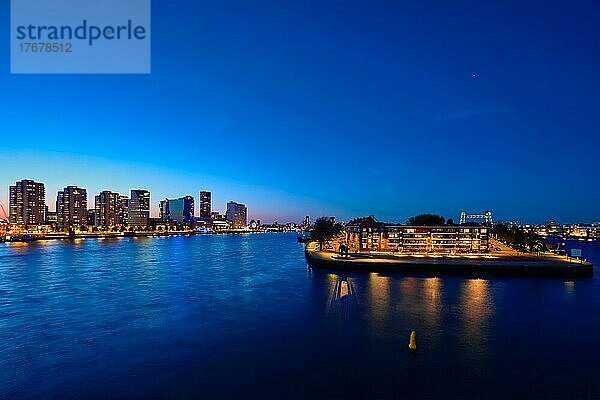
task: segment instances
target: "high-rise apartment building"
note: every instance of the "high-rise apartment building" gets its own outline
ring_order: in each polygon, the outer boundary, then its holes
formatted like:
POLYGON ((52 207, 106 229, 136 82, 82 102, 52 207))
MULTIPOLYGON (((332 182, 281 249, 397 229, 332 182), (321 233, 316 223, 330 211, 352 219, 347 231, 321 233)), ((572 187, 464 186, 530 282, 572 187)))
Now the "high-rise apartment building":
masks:
POLYGON ((57 225, 61 228, 72 227, 77 227, 87 224, 87 190, 76 186, 68 186, 57 193, 56 208, 57 225))
POLYGON ((131 195, 129 203, 129 217, 128 222, 129 226, 138 227, 145 227, 149 225, 150 213, 150 192, 146 190, 131 190, 131 195))
POLYGON ((118 225, 118 217, 120 205, 120 201, 119 194, 111 191, 102 191, 99 195, 95 196, 95 226, 105 228, 112 227, 118 225))
POLYGON ((212 195, 210 191, 201 191, 200 194, 200 204, 199 206, 200 210, 199 209, 200 218, 205 219, 209 219, 211 216, 211 201, 212 195))
POLYGON ((241 228, 247 226, 247 208, 245 204, 238 203, 231 201, 227 203, 227 207, 226 216, 227 220, 231 222, 234 228, 241 228))
POLYGON ((45 188, 43 183, 39 183, 32 180, 20 180, 13 186, 9 186, 9 223, 27 226, 30 225, 43 225, 45 222, 45 188))
POLYGON ((160 220, 164 221, 168 221, 170 220, 169 201, 168 199, 164 199, 159 202, 159 216, 160 220))
POLYGON ((130 203, 130 199, 124 195, 118 195, 117 216, 117 225, 125 226, 128 225, 128 211, 130 203))
POLYGON ((96 226, 96 222, 95 224, 96 218, 96 210, 94 209, 89 209, 87 212, 87 216, 88 224, 91 225, 96 226))
POLYGON ((180 224, 193 222, 194 218, 194 198, 191 196, 185 196, 177 199, 166 199, 161 201, 159 205, 160 213, 160 218, 164 221, 174 221, 180 224))

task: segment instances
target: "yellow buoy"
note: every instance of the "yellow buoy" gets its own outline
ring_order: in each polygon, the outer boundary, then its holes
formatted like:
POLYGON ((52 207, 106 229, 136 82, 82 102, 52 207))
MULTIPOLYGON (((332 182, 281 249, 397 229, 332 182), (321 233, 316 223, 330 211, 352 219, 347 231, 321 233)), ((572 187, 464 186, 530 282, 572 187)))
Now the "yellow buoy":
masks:
POLYGON ((408 346, 410 350, 416 350, 417 346, 416 345, 416 332, 414 331, 412 331, 410 335, 409 346, 408 346))

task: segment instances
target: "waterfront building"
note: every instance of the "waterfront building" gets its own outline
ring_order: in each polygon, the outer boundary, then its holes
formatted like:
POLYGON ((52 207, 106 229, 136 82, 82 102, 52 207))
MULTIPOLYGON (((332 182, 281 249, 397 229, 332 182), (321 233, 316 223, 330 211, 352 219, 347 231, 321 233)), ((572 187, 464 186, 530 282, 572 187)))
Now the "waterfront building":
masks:
POLYGON ((194 217, 194 221, 190 225, 190 227, 199 230, 209 229, 212 224, 212 222, 209 217, 209 219, 197 217, 194 217))
POLYGON ((347 244, 350 251, 372 251, 418 253, 440 253, 447 254, 470 253, 480 253, 489 251, 489 228, 485 226, 468 226, 452 225, 430 226, 414 226, 391 224, 376 221, 374 216, 355 219, 345 226, 347 244))
POLYGON ((194 222, 194 198, 191 196, 186 196, 176 199, 168 199, 162 200, 159 204, 160 217, 162 221, 174 221, 179 224, 190 223, 194 222))
POLYGON ((382 248, 388 247, 380 242, 386 239, 385 231, 386 224, 375 220, 374 216, 368 216, 370 217, 356 218, 348 223, 345 228, 347 239, 347 244, 350 251, 378 251, 382 248))
POLYGON ((226 216, 216 211, 211 211, 210 217, 212 221, 222 221, 226 220, 226 216))
POLYGON ((177 229, 177 223, 173 221, 167 221, 163 220, 160 218, 154 218, 150 217, 149 219, 148 226, 149 226, 155 231, 173 231, 177 229))
POLYGON ((600 223, 593 223, 590 229, 589 236, 592 238, 600 238, 600 223))
POLYGON ((591 224, 571 224, 567 226, 566 225, 565 233, 568 237, 579 238, 586 238, 591 235, 590 234, 591 224))
POLYGON ((207 219, 211 218, 211 209, 212 195, 210 191, 201 191, 200 193, 199 216, 203 219, 207 219))
POLYGON ((95 196, 95 227, 107 228, 115 226, 118 224, 119 219, 120 197, 118 193, 107 191, 102 191, 99 195, 95 196))
POLYGON ((195 220, 195 201, 193 196, 185 196, 179 199, 182 203, 182 212, 178 214, 176 221, 180 222, 179 215, 182 215, 182 223, 193 223, 195 220))
POLYGON ((159 219, 162 221, 168 221, 170 218, 169 214, 168 199, 164 199, 166 200, 161 200, 159 203, 159 219))
POLYGON ((554 221, 548 221, 544 226, 540 227, 540 228, 537 233, 543 236, 558 236, 563 234, 563 230, 561 225, 558 222, 554 221))
POLYGON ((13 186, 9 186, 9 222, 12 224, 27 226, 43 225, 45 222, 45 187, 43 183, 39 183, 32 180, 20 180, 13 186))
POLYGON ((123 195, 118 195, 117 216, 117 225, 124 226, 128 225, 128 212, 130 200, 127 196, 123 195))
MULTIPOLYGON (((295 223, 291 222, 285 224, 281 224, 276 221, 270 224, 260 224, 260 220, 257 220, 258 225, 257 228, 259 231, 266 232, 288 232, 297 231, 301 228, 295 223)), ((249 228, 253 229, 252 224, 252 220, 249 228)))
POLYGON ((241 228, 247 226, 247 205, 243 204, 232 201, 227 203, 226 219, 232 223, 233 228, 241 228))
POLYGON ((45 221, 46 225, 50 225, 52 226, 57 225, 58 219, 57 212, 55 211, 48 211, 47 209, 46 214, 45 221))
POLYGON ((87 217, 88 225, 95 226, 96 217, 96 213, 95 209, 91 209, 87 210, 87 217))
POLYGON ((128 225, 134 227, 145 227, 149 225, 150 213, 150 192, 147 190, 141 190, 137 189, 135 190, 131 190, 131 196, 129 204, 129 214, 128 225))
POLYGON ((220 220, 213 220, 212 223, 211 229, 214 231, 224 231, 232 228, 232 226, 231 222, 223 219, 218 219, 220 220))
POLYGON ((56 220, 58 228, 64 228, 79 227, 87 224, 87 193, 86 189, 75 186, 68 186, 57 193, 56 208, 56 220))

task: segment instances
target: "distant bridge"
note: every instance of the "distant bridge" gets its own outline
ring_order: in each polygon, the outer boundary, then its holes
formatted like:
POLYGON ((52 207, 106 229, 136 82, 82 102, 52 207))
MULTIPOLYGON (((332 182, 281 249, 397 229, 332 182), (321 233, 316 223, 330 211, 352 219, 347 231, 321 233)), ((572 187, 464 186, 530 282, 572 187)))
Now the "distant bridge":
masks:
MULTIPOLYGON (((6 211, 6 210, 2 204, 0 202, 0 211, 2 211, 4 216, 4 218, 7 222, 9 219, 9 215, 6 211)), ((0 220, 4 219, 1 216, 0 215, 0 220)))
POLYGON ((461 211, 460 220, 459 224, 464 224, 470 221, 477 220, 481 221, 483 220, 487 225, 491 225, 493 224, 492 213, 490 210, 485 211, 485 213, 481 214, 468 214, 466 210, 461 211))

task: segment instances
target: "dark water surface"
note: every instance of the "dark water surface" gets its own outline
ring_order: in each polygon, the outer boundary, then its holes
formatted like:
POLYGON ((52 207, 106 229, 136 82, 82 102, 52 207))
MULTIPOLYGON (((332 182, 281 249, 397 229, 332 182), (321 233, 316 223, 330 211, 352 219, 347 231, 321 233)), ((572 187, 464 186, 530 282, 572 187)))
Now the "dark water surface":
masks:
MULTIPOLYGON (((206 398, 375 398, 379 397, 528 398, 600 398, 600 276, 579 280, 498 278, 480 279, 369 274, 340 275, 309 269, 294 234, 254 234, 250 235, 60 241, 0 245, 0 398, 129 398, 133 397, 206 398), (417 331, 418 351, 411 354, 406 347, 411 329, 417 331)), ((600 265, 600 243, 576 243, 567 246, 582 248, 585 256, 600 265)))

